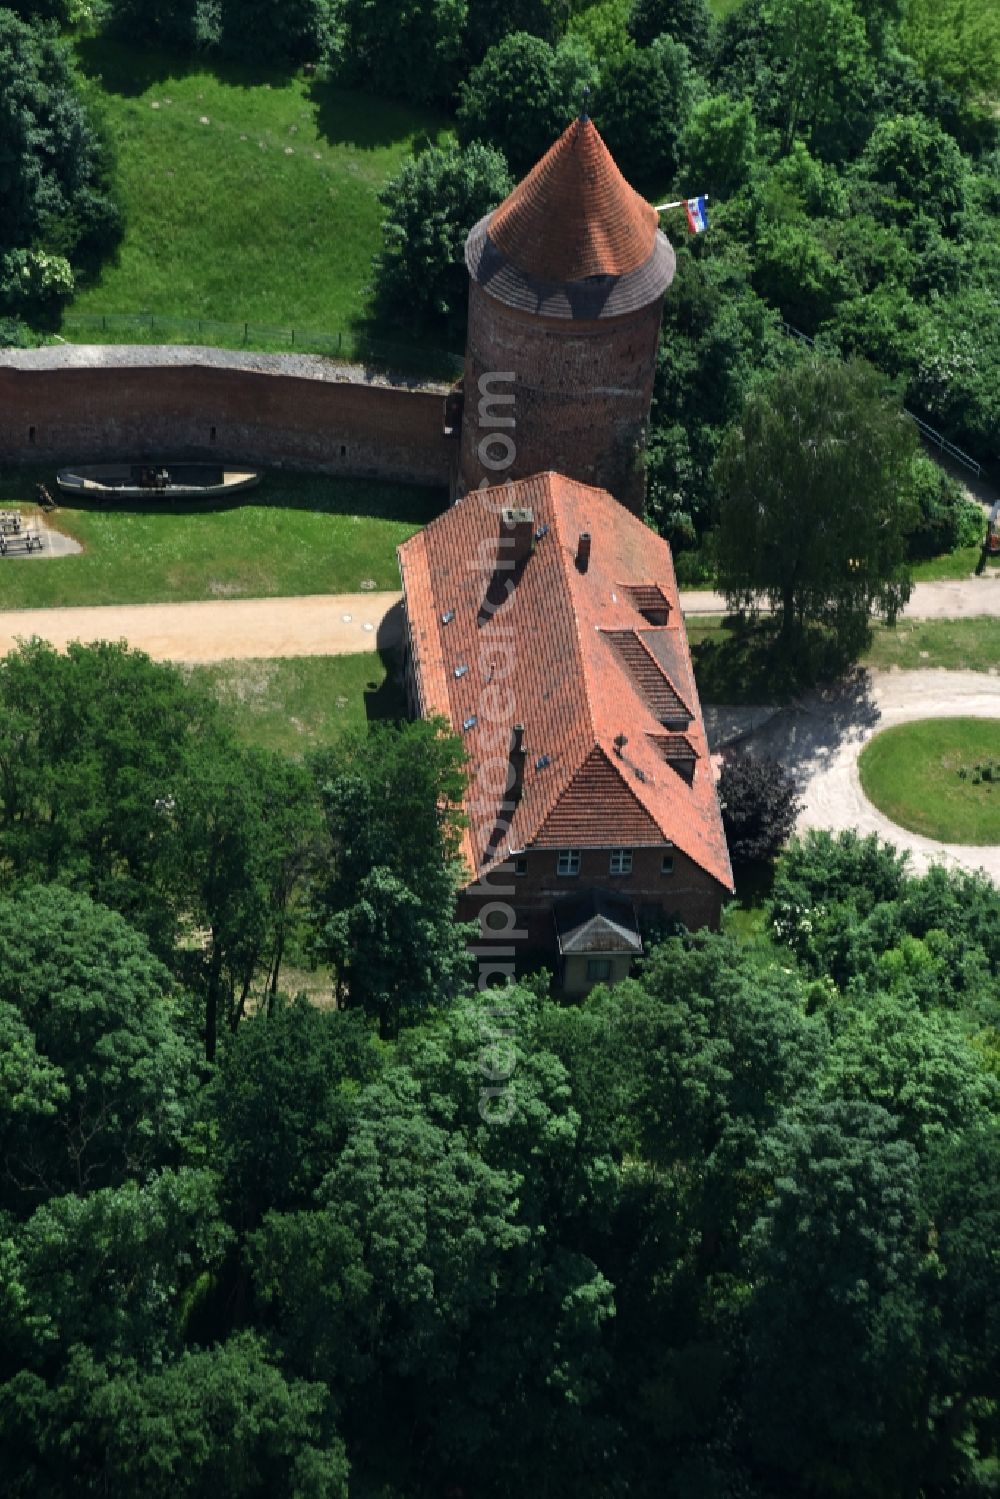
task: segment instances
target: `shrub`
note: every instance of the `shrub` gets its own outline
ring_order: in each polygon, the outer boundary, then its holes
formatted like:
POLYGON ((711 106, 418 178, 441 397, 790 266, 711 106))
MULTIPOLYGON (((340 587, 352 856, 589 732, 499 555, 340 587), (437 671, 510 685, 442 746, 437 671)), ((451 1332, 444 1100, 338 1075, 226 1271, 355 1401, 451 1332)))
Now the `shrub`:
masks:
POLYGON ((457 330, 463 319, 467 296, 467 274, 464 262, 464 242, 472 226, 511 191, 512 183, 504 157, 498 151, 475 142, 463 150, 453 146, 430 149, 405 163, 400 173, 385 186, 378 198, 387 211, 383 224, 383 246, 373 263, 374 291, 382 312, 403 318, 412 325, 434 323, 457 330))
POLYGON ((917 454, 913 466, 913 487, 919 509, 919 522, 908 538, 908 554, 911 559, 929 558, 980 543, 983 532, 983 516, 980 507, 965 496, 959 484, 924 454, 917 454))
POLYGON ((733 862, 742 863, 773 859, 791 834, 799 809, 794 782, 786 770, 772 759, 743 755, 726 758, 718 784, 718 792, 724 827, 733 862))

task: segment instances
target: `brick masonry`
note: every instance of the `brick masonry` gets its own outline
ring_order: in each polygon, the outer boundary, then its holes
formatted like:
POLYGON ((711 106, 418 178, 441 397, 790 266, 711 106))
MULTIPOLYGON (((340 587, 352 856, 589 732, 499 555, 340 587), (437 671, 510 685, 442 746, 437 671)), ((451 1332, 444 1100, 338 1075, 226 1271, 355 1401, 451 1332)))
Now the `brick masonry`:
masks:
POLYGON ((634 513, 642 515, 645 483, 643 463, 663 298, 624 317, 593 322, 541 318, 507 307, 474 282, 470 284, 469 317, 459 487, 463 493, 486 480, 516 479, 549 469, 609 491, 634 513), (489 403, 480 411, 481 377, 505 371, 514 372, 514 384, 494 383, 486 389, 514 394, 513 407, 489 403), (503 441, 482 447, 491 432, 507 431, 514 448, 513 462, 506 462, 511 447, 503 441), (515 416, 512 430, 490 421, 491 412, 515 416))
POLYGON ((579 874, 574 877, 557 874, 558 850, 532 849, 522 856, 527 872, 515 875, 513 860, 499 868, 489 879, 487 888, 474 885, 461 894, 458 915, 464 921, 479 921, 483 931, 477 947, 487 949, 506 945, 514 948, 513 961, 519 966, 529 966, 540 957, 551 963, 555 944, 553 909, 559 902, 577 899, 592 887, 632 900, 641 926, 655 919, 679 918, 690 929, 717 928, 726 892, 719 883, 676 849, 667 844, 633 850, 632 873, 627 876, 610 876, 610 848, 582 848, 579 874), (517 931, 527 933, 512 941, 489 929, 489 904, 495 901, 508 903, 517 914, 517 931), (672 874, 662 873, 663 856, 672 856, 672 874))
POLYGON ((89 363, 77 348, 13 354, 0 359, 0 461, 57 463, 139 459, 217 459, 433 485, 449 484, 456 445, 443 437, 444 386, 388 382, 366 379, 364 373, 294 356, 220 357, 218 351, 174 350, 100 349, 89 363))

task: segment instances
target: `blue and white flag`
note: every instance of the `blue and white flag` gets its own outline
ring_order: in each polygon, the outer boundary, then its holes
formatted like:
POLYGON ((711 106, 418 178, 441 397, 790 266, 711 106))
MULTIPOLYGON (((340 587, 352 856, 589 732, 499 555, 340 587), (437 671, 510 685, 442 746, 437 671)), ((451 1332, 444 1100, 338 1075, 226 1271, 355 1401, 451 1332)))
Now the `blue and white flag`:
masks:
POLYGON ((695 234, 704 232, 708 226, 708 219, 705 195, 686 200, 686 210, 690 231, 695 234))

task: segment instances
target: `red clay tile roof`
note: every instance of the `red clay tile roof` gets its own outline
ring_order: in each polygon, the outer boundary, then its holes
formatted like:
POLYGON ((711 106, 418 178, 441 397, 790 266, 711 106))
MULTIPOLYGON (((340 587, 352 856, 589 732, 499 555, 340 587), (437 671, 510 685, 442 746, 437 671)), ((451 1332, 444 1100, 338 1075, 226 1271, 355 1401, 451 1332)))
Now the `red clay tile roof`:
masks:
POLYGON ((670 841, 729 890, 732 879, 669 547, 607 493, 550 472, 492 489, 472 492, 398 549, 422 712, 443 715, 461 735, 470 758, 469 820, 463 851, 471 876, 524 847, 633 846, 670 841), (496 568, 501 509, 530 508, 537 540, 522 569, 496 568), (662 758, 663 703, 683 705, 686 737, 697 758, 691 785, 662 758), (523 791, 512 813, 504 813, 512 725, 524 724, 523 791), (656 584, 671 609, 668 626, 649 628, 628 594, 632 588, 656 584), (642 680, 626 667, 614 640, 632 637, 644 663, 642 680), (578 537, 586 531, 594 538, 586 574, 575 566, 578 537))
POLYGON ((599 275, 619 277, 639 269, 653 254, 658 224, 657 211, 625 181, 590 118, 577 118, 490 217, 488 234, 500 253, 520 269, 545 282, 564 283, 599 275))

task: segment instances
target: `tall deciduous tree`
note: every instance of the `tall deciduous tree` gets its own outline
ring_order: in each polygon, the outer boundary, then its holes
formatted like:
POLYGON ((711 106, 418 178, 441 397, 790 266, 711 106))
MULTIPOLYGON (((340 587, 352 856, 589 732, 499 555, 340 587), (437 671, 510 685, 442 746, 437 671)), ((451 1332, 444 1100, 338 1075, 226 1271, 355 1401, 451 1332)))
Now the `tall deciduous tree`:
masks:
POLYGON ((317 758, 316 771, 333 850, 329 875, 318 888, 319 946, 336 968, 340 1003, 363 1008, 377 1018, 384 1037, 395 1034, 403 1020, 445 997, 469 972, 465 930, 453 921, 459 874, 458 856, 465 775, 463 746, 436 719, 396 728, 380 724, 361 737, 347 736, 336 749, 317 758))
POLYGON ((449 100, 460 77, 463 37, 467 16, 467 0, 346 0, 344 12, 349 34, 348 56, 361 79, 376 92, 424 103, 449 100))
POLYGON ((912 53, 927 77, 939 80, 958 94, 965 102, 983 102, 1000 87, 1000 13, 992 0, 908 0, 902 32, 903 46, 912 53))
MULTIPOLYGON (((63 257, 77 266, 97 259, 112 249, 121 224, 108 188, 108 164, 103 146, 76 92, 66 48, 53 32, 20 19, 8 9, 0 9, 0 200, 0 261, 7 251, 63 257)), ((45 291, 44 279, 5 274, 0 263, 0 311, 5 300, 12 311, 32 311, 34 296, 45 291)))
POLYGON ((0 1028, 6 1041, 0 1074, 0 1181, 7 1204, 21 1208, 59 1194, 114 1186, 177 1159, 181 1140, 189 1121, 195 1056, 179 1022, 181 1011, 168 973, 151 955, 145 941, 118 916, 65 889, 35 887, 0 902, 0 1028))
POLYGON ((746 1406, 753 1449, 779 1491, 790 1481, 798 1492, 829 1499, 844 1492, 876 1498, 913 1489, 911 1436, 916 1412, 920 1361, 920 1198, 918 1158, 912 1146, 897 1139, 891 1115, 871 1105, 838 1103, 810 1108, 780 1124, 770 1136, 757 1168, 771 1179, 769 1198, 756 1226, 754 1266, 756 1289, 749 1327, 751 1358, 746 1406))
POLYGON ((807 623, 828 625, 845 656, 859 651, 869 637, 872 610, 893 621, 908 599, 911 585, 905 562, 906 537, 916 518, 910 487, 915 438, 898 405, 886 393, 883 380, 869 366, 811 357, 761 383, 748 397, 740 423, 727 434, 714 474, 719 489, 718 578, 732 608, 753 611, 763 597, 779 614, 782 647, 791 660, 798 655, 807 623))
POLYGON ((513 172, 519 177, 531 169, 579 110, 585 86, 595 85, 598 71, 582 42, 569 37, 554 48, 540 38, 523 33, 514 33, 492 48, 462 86, 458 122, 462 143, 474 140, 502 149, 513 172))
POLYGON ((408 324, 453 329, 463 325, 468 294, 468 275, 464 260, 465 239, 475 223, 506 196, 513 184, 505 158, 493 147, 474 142, 464 149, 434 147, 405 162, 399 174, 378 195, 384 210, 382 247, 373 261, 373 284, 379 306, 388 314, 404 319, 408 324))
POLYGON ((687 48, 668 35, 658 36, 647 48, 636 48, 615 59, 604 70, 593 102, 593 117, 616 162, 628 180, 650 191, 660 191, 673 181, 678 168, 678 144, 697 91, 687 48))

